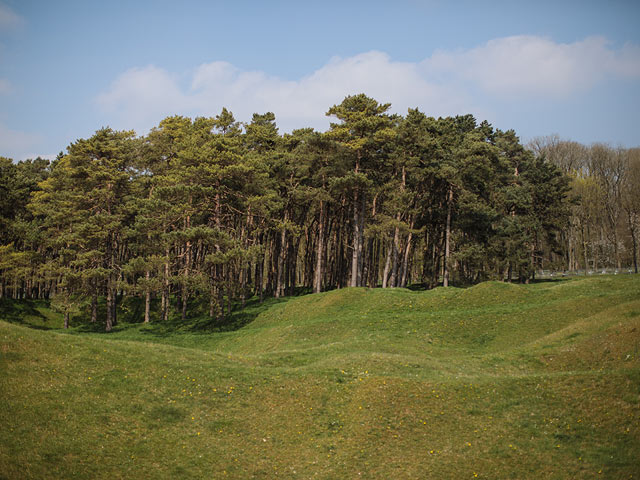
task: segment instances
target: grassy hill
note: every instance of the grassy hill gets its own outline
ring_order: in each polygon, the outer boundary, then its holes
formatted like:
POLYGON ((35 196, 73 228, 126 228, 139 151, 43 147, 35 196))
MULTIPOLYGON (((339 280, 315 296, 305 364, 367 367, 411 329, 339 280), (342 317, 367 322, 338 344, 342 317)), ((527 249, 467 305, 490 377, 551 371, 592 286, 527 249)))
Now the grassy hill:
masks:
POLYGON ((232 332, 171 331, 162 325, 122 325, 112 334, 88 333, 85 324, 63 334, 58 317, 41 304, 22 305, 0 323, 0 478, 362 478, 507 479, 640 478, 640 276, 606 276, 525 285, 490 282, 466 289, 440 288, 430 291, 348 289, 293 298, 246 310, 250 323, 232 332))

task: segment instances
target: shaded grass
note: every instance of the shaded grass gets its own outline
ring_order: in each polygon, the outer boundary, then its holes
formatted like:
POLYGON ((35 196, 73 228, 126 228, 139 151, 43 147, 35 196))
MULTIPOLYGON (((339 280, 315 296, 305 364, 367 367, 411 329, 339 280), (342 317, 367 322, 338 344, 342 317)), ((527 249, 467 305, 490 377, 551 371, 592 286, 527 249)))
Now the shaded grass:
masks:
POLYGON ((579 279, 522 286, 490 282, 467 289, 437 289, 429 291, 346 289, 251 306, 234 331, 204 333, 196 327, 177 329, 170 325, 121 324, 113 334, 87 333, 77 326, 73 335, 38 331, 0 321, 0 475, 9 478, 254 478, 638 478, 640 442, 640 279, 631 276, 579 279))
POLYGON ((62 316, 57 314, 50 309, 46 300, 32 300, 16 301, 6 298, 0 298, 0 319, 5 321, 27 326, 31 328, 44 330, 59 329, 63 327, 63 321, 62 316))

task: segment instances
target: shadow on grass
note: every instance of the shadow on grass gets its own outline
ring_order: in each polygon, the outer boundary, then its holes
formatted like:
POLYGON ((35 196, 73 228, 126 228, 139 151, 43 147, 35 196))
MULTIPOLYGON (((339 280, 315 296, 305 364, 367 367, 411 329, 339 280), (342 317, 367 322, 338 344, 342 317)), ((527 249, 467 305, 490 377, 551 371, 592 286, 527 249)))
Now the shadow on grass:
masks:
POLYGON ((560 278, 545 278, 530 280, 530 284, 551 284, 564 282, 569 281, 569 277, 564 277, 560 278))
POLYGON ((118 307, 118 322, 113 327, 111 332, 106 332, 104 320, 93 323, 82 320, 88 316, 76 317, 72 318, 73 333, 106 334, 122 333, 128 330, 135 330, 140 334, 160 338, 169 337, 177 333, 206 334, 236 331, 254 321, 256 317, 273 305, 286 301, 286 299, 267 298, 261 303, 258 297, 254 297, 245 302, 244 308, 240 303, 233 305, 231 313, 226 312, 223 318, 213 318, 203 313, 204 306, 195 301, 191 303, 186 319, 182 320, 177 308, 173 308, 169 318, 165 323, 159 319, 159 305, 152 305, 152 314, 150 323, 142 323, 143 315, 138 307, 136 299, 129 299, 118 307))
POLYGON ((157 322, 146 324, 141 327, 141 331, 147 334, 160 337, 169 336, 177 332, 182 332, 196 334, 200 333, 204 334, 236 331, 253 322, 260 314, 276 304, 281 303, 287 300, 270 298, 266 299, 261 303, 258 297, 254 297, 245 302, 244 306, 238 304, 233 306, 231 313, 226 312, 225 316, 221 318, 214 318, 201 314, 186 318, 183 323, 180 315, 175 315, 169 318, 168 322, 157 322))
POLYGON ((51 320, 37 308, 47 307, 47 302, 43 300, 30 300, 24 299, 16 300, 5 298, 0 299, 0 319, 4 320, 8 322, 40 330, 51 330, 57 328, 55 325, 47 325, 51 320))

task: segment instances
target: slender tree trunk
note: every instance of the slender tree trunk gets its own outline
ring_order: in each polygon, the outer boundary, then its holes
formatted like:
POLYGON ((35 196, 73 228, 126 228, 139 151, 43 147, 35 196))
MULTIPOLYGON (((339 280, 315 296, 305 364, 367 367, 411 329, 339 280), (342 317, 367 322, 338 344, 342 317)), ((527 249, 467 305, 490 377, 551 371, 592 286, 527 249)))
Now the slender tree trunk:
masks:
POLYGON ((295 288, 300 284, 298 278, 299 272, 298 265, 298 261, 301 239, 294 239, 290 242, 289 263, 289 282, 288 291, 290 295, 295 295, 295 288))
POLYGON ((266 265, 267 269, 266 276, 267 279, 266 290, 270 295, 276 295, 277 285, 277 257, 278 239, 274 231, 269 236, 267 243, 268 247, 267 252, 266 265))
POLYGON ((537 239, 535 244, 534 242, 531 247, 531 253, 530 251, 531 259, 531 273, 527 278, 526 282, 525 283, 529 284, 529 280, 534 280, 535 278, 535 268, 536 270, 535 254, 537 239))
POLYGON ((627 213, 629 230, 632 241, 632 254, 634 269, 634 271, 637 275, 638 271, 637 252, 637 248, 636 227, 634 222, 633 215, 629 209, 627 213))
POLYGON ((339 229, 339 238, 337 238, 338 246, 338 255, 336 261, 336 283, 338 288, 342 288, 348 285, 347 281, 348 277, 348 258, 347 243, 346 232, 343 232, 343 229, 339 229))
POLYGON ((316 249, 316 262, 314 275, 313 288, 314 293, 318 293, 322 291, 322 281, 324 276, 323 267, 324 245, 324 239, 325 207, 324 202, 320 202, 320 214, 318 224, 318 235, 316 249))
POLYGON ((368 284, 369 288, 376 288, 378 283, 379 272, 380 248, 380 243, 379 239, 371 238, 369 242, 370 256, 370 264, 368 276, 366 283, 368 284))
POLYGON ((118 298, 117 291, 117 287, 115 287, 115 278, 114 280, 114 286, 112 296, 112 325, 115 326, 118 324, 117 311, 118 298))
POLYGON ((441 269, 441 265, 443 257, 442 252, 443 242, 442 233, 441 230, 433 240, 432 257, 432 268, 431 287, 438 286, 440 278, 439 277, 441 269))
POLYGON ((106 331, 109 332, 112 330, 113 324, 113 305, 114 301, 113 294, 114 290, 112 289, 111 282, 111 276, 110 274, 107 281, 106 308, 107 312, 106 323, 106 331))
MULTIPOLYGON (((402 264, 401 287, 405 289, 409 281, 410 273, 410 266, 409 264, 411 256, 412 243, 412 239, 413 233, 409 232, 406 245, 402 264)), ((410 227, 413 228, 413 222, 410 227)))
POLYGON ((359 214, 360 210, 359 205, 358 191, 356 188, 353 195, 353 235, 352 254, 351 277, 349 286, 354 287, 358 286, 358 277, 359 273, 358 271, 360 260, 359 261, 360 247, 359 249, 360 241, 360 223, 359 214))
MULTIPOLYGON (((363 279, 363 285, 367 285, 371 288, 375 288, 377 285, 379 273, 379 257, 380 241, 372 236, 368 242, 369 262, 367 274, 363 279)), ((371 219, 375 222, 377 211, 377 206, 378 194, 375 194, 372 201, 371 219)))
POLYGON ((284 292, 284 296, 289 296, 293 294, 293 284, 295 279, 291 277, 295 277, 295 256, 294 239, 289 239, 287 243, 287 255, 285 259, 284 292))
POLYGON ((287 234, 286 223, 288 219, 288 211, 285 209, 284 222, 280 236, 279 254, 277 260, 276 277, 277 275, 275 298, 279 298, 285 295, 285 272, 287 253, 287 234))
MULTIPOLYGON (((259 302, 262 304, 264 300, 264 273, 265 255, 261 254, 258 258, 256 262, 255 281, 256 285, 256 294, 259 298, 259 302)), ((261 232, 258 239, 259 244, 262 244, 264 236, 261 232)))
POLYGON ((186 315, 188 300, 188 295, 186 289, 186 287, 183 287, 182 291, 181 306, 181 318, 182 322, 186 322, 186 315))
POLYGON ((618 240, 618 236, 615 228, 614 231, 614 236, 613 234, 614 242, 614 253, 616 265, 616 267, 619 271, 621 268, 621 257, 619 249, 618 240))
MULTIPOLYGON (((399 248, 400 236, 399 227, 397 224, 394 229, 394 235, 391 249, 392 257, 391 277, 390 282, 392 288, 397 287, 398 285, 399 254, 399 248)), ((396 221, 399 222, 400 220, 400 214, 397 214, 396 221)))
POLYGON ((91 323, 96 323, 97 321, 98 311, 98 295, 97 286, 94 286, 93 293, 92 291, 91 310, 91 323))
POLYGON ((584 225, 582 222, 581 228, 581 232, 583 248, 584 269, 584 273, 586 277, 588 270, 588 259, 587 244, 584 225))
MULTIPOLYGON (((186 241, 185 254, 184 282, 182 288, 182 295, 181 316, 182 322, 186 322, 186 315, 189 292, 188 283, 190 272, 191 263, 192 247, 191 241, 186 241)), ((187 215, 185 222, 185 228, 190 230, 191 224, 191 216, 187 215)), ((190 208, 192 203, 192 199, 190 196, 189 201, 190 208)))
POLYGON ((168 319, 170 298, 170 290, 169 279, 170 267, 169 263, 170 255, 170 248, 167 246, 165 249, 165 261, 163 271, 163 285, 161 305, 162 311, 162 321, 167 323, 168 319))
MULTIPOLYGON (((240 287, 241 303, 243 308, 246 303, 246 291, 248 278, 250 275, 250 268, 245 266, 243 259, 240 263, 240 287)), ((243 224, 241 229, 240 240, 243 248, 247 248, 248 244, 247 239, 247 232, 249 232, 251 228, 251 221, 252 217, 251 213, 251 209, 249 206, 246 216, 246 220, 243 224)))
POLYGON ((246 303, 246 269, 241 265, 238 272, 239 276, 239 281, 240 299, 242 307, 244 307, 246 303))
POLYGON ((107 332, 111 331, 116 322, 114 314, 115 312, 115 302, 116 288, 114 274, 113 270, 115 261, 115 245, 110 235, 107 247, 107 254, 109 270, 107 276, 106 309, 107 311, 106 324, 105 328, 107 332))
POLYGON ((445 254, 444 263, 443 286, 447 288, 449 284, 450 266, 450 247, 451 225, 452 208, 453 200, 453 189, 451 185, 448 192, 447 207, 446 229, 445 236, 445 254))
POLYGON ((391 266, 392 254, 392 245, 390 245, 387 249, 385 262, 385 266, 383 272, 382 284, 382 288, 388 288, 388 284, 389 274, 391 266))
POLYGON ((147 269, 145 273, 145 277, 147 284, 145 295, 145 306, 144 323, 150 323, 150 312, 151 296, 151 292, 149 286, 150 275, 150 271, 147 269))
POLYGON ((357 281, 357 286, 363 286, 364 255, 364 230, 365 212, 366 204, 364 192, 360 197, 360 213, 359 217, 360 225, 359 229, 358 248, 358 258, 357 281))
POLYGON ((215 318, 217 313, 217 296, 216 287, 214 286, 213 285, 210 289, 209 315, 210 318, 215 318))
POLYGON ((224 301, 224 289, 223 291, 224 281, 223 277, 224 275, 224 269, 223 265, 216 265, 216 272, 217 284, 215 288, 216 293, 217 309, 217 317, 218 321, 223 320, 225 316, 224 301))

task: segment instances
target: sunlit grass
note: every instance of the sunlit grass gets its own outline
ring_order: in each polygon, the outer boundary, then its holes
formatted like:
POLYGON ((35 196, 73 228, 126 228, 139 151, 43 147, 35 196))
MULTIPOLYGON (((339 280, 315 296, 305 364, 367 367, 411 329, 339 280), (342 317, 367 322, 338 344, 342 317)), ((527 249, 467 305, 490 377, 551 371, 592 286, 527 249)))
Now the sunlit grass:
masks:
POLYGON ((197 329, 174 330, 162 325, 121 324, 114 334, 90 333, 77 321, 70 334, 62 334, 56 316, 41 305, 50 332, 24 327, 24 323, 44 327, 45 321, 35 314, 23 321, 0 322, 0 478, 452 478, 640 478, 640 277, 613 276, 534 284, 526 286, 491 282, 467 289, 437 289, 430 291, 346 289, 251 306, 253 320, 235 331, 206 333, 197 329))

